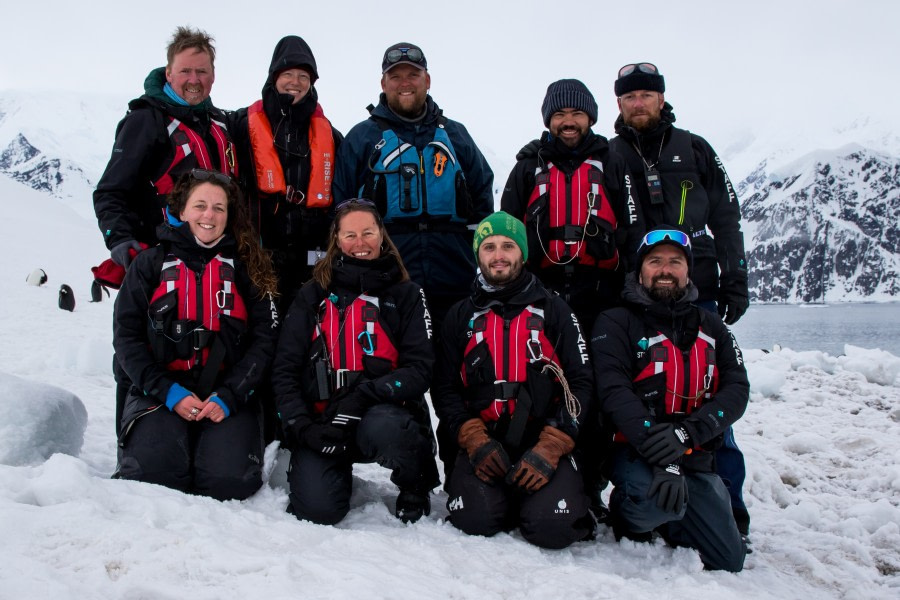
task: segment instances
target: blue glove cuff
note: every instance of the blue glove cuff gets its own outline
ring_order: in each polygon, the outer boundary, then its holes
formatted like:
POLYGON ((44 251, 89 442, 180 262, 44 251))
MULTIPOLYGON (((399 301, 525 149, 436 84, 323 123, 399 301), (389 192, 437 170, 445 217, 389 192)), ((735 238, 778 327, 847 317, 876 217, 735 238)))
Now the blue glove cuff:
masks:
POLYGON ((192 393, 178 383, 174 383, 170 388, 167 395, 165 404, 170 411, 174 411, 175 406, 186 397, 190 396, 192 393))

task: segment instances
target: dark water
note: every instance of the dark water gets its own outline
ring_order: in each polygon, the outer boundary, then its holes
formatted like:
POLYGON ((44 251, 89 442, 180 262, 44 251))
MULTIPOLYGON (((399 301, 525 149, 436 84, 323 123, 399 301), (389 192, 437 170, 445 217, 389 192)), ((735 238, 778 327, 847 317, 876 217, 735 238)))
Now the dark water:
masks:
POLYGON ((880 348, 900 357, 900 303, 847 303, 826 305, 753 305, 732 330, 740 346, 747 349, 753 348, 772 349, 774 343, 796 351, 809 350, 821 350, 833 356, 844 355, 844 343, 866 348, 880 348))

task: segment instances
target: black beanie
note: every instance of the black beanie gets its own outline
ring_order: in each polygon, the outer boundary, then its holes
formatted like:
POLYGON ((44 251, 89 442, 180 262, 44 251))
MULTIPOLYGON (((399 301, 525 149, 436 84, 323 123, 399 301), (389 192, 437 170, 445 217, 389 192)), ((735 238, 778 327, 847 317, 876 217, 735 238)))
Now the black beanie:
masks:
POLYGON ((620 97, 623 95, 636 90, 645 90, 663 93, 665 92, 665 83, 664 78, 661 73, 646 73, 636 68, 632 72, 627 75, 620 77, 615 81, 614 88, 616 97, 620 97))
POLYGON ((583 111, 588 115, 592 125, 597 122, 598 112, 598 106, 592 94, 582 82, 576 79, 563 79, 549 84, 543 103, 541 111, 545 126, 549 128, 550 117, 556 112, 568 108, 583 111))

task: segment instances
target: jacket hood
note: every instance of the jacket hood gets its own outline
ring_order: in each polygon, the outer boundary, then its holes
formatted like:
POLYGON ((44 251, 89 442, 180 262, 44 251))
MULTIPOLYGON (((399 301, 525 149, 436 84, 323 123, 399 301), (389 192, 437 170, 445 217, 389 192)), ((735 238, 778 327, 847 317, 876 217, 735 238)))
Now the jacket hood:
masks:
POLYGON ((302 68, 310 72, 312 86, 319 77, 315 59, 311 49, 307 43, 300 37, 291 35, 283 38, 276 44, 270 65, 267 79, 263 87, 263 93, 267 87, 274 87, 274 82, 278 72, 291 68, 302 68))
POLYGON ((519 277, 508 285, 501 288, 491 288, 486 286, 481 275, 477 276, 472 285, 472 301, 475 306, 480 309, 496 306, 500 306, 516 311, 530 304, 542 301, 550 297, 549 293, 533 273, 523 268, 519 277))

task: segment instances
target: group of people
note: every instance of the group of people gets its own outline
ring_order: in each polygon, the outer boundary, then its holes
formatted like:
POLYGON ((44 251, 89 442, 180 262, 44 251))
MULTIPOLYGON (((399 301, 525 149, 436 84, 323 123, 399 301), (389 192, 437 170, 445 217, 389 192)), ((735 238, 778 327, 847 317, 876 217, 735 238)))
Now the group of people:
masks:
POLYGON ((328 525, 339 522, 349 511, 354 463, 375 462, 389 469, 398 490, 394 513, 406 523, 431 514, 430 494, 442 481, 435 454, 442 459, 449 521, 465 533, 488 536, 518 527, 524 539, 545 548, 563 548, 593 535, 595 519, 609 523, 616 536, 696 548, 708 569, 741 570, 750 520, 741 498, 743 460, 730 428, 747 406, 749 387, 742 357, 728 329, 748 308, 747 275, 737 198, 720 160, 704 138, 674 127, 663 76, 651 62, 620 68, 614 87, 620 110, 613 141, 593 132, 598 104, 583 82, 565 78, 549 85, 541 110, 545 132, 522 148, 495 213, 492 170, 464 126, 446 117, 429 94, 430 75, 423 49, 411 43, 392 44, 383 54, 380 100, 345 137, 327 120, 315 89, 319 72, 311 48, 296 35, 277 43, 259 101, 234 112, 219 111, 209 99, 215 77, 213 40, 203 31, 178 27, 168 48, 167 65, 151 72, 118 128, 111 158, 93 196, 96 214, 113 262, 125 269, 114 320, 118 476, 223 499, 245 499, 261 487, 264 443, 277 438, 290 450, 288 510, 299 518, 328 525), (426 398, 428 390, 438 421, 434 431, 426 398), (609 508, 600 496, 611 481, 609 508))

